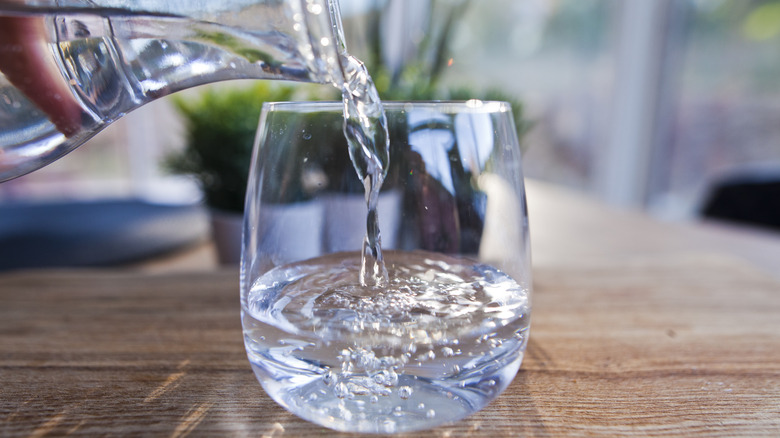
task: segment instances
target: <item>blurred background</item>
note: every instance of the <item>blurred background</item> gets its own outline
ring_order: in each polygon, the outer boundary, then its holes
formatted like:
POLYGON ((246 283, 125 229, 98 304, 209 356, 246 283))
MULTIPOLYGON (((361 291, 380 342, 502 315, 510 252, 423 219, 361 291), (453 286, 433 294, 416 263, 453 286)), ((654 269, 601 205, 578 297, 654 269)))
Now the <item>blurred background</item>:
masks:
MULTIPOLYGON (((524 170, 527 177, 560 185, 619 207, 640 209, 662 219, 680 221, 697 219, 714 186, 734 178, 780 180, 780 0, 490 0, 341 0, 349 51, 366 61, 388 98, 496 97, 513 100, 520 113, 519 124, 525 150, 524 170)), ((41 170, 0 185, 0 203, 22 200, 71 200, 126 198, 187 205, 203 198, 197 181, 185 175, 172 174, 164 164, 169 156, 185 147, 185 126, 171 98, 164 98, 133 112, 66 157, 41 170)), ((184 95, 199 95, 202 87, 186 91, 184 95)))

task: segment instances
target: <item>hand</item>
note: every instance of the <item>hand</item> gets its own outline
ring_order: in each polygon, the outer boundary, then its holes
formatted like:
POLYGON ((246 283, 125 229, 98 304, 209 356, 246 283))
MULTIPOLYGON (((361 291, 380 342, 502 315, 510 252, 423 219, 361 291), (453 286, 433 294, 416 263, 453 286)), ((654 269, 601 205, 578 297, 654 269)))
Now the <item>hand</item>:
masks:
POLYGON ((0 16, 0 69, 8 81, 18 89, 43 112, 47 115, 59 131, 69 138, 81 129, 83 110, 56 62, 52 51, 58 49, 49 43, 49 35, 42 16, 0 16))

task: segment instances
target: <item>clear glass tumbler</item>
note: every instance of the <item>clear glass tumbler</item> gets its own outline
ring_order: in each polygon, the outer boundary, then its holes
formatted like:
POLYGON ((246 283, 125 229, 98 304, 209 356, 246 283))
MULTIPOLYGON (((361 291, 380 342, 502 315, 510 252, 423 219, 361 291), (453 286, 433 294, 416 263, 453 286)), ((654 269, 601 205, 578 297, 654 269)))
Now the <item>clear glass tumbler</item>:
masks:
POLYGON ((391 433, 418 430, 456 421, 482 409, 509 385, 519 368, 527 342, 530 312, 531 270, 526 207, 519 145, 509 105, 501 102, 385 102, 390 134, 390 163, 378 201, 379 226, 387 276, 384 284, 360 285, 361 245, 366 234, 367 210, 364 189, 350 161, 343 130, 342 103, 332 102, 269 103, 264 106, 255 146, 246 203, 241 271, 241 298, 244 338, 251 366, 267 393, 286 409, 307 420, 343 432, 391 433))

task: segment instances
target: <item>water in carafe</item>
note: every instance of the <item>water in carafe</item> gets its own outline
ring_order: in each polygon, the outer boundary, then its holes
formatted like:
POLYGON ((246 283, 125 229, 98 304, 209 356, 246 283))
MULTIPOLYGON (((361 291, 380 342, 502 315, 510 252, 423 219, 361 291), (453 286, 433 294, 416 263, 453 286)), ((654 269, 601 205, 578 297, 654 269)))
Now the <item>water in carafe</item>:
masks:
POLYGON ((51 0, 32 2, 3 2, 0 6, 0 182, 39 168, 62 156, 126 113, 150 101, 188 87, 222 80, 243 78, 291 80, 334 84, 340 88, 344 80, 340 62, 337 5, 330 5, 334 0, 231 0, 218 2, 177 0, 132 2, 120 0, 76 1, 64 2, 51 0))

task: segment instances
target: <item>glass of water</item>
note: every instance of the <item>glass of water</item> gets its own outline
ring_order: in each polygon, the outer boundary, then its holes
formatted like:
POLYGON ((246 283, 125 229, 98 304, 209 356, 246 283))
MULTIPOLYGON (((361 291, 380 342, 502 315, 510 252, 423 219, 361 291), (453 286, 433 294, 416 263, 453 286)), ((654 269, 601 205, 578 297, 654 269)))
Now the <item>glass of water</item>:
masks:
POLYGON ((530 249, 520 150, 509 104, 498 102, 467 101, 426 103, 385 102, 390 138, 390 160, 377 202, 378 222, 367 215, 366 193, 352 163, 343 133, 343 104, 335 102, 270 103, 264 106, 255 146, 246 203, 241 270, 241 301, 244 338, 251 366, 266 392, 281 405, 301 418, 342 432, 394 433, 428 428, 457 421, 485 407, 511 383, 521 363, 528 337, 531 287, 530 249), (379 244, 380 254, 366 251, 367 234, 379 244), (372 281, 365 281, 366 270, 373 270, 372 281))

